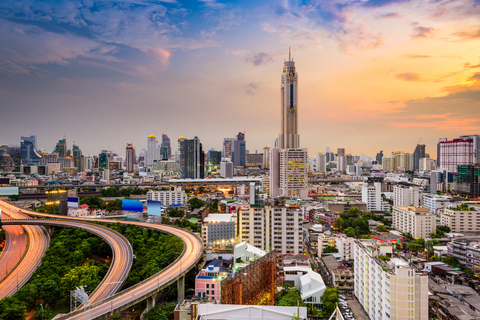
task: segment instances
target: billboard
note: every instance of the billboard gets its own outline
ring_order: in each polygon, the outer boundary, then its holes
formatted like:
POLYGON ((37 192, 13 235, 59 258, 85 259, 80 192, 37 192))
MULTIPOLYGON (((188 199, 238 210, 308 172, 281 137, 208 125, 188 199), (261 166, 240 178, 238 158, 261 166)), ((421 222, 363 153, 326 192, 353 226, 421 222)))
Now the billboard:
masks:
POLYGON ((8 178, 0 178, 0 185, 9 185, 10 181, 10 179, 8 178))
POLYGON ((0 195, 4 195, 8 196, 11 195, 19 195, 19 188, 17 187, 0 187, 0 195))
POLYGON ((123 199, 122 202, 122 210, 127 211, 139 212, 142 213, 143 211, 143 205, 142 201, 137 201, 133 200, 123 199))
POLYGON ((159 201, 147 200, 147 211, 148 215, 161 216, 161 202, 159 201))
POLYGON ((79 198, 77 197, 68 197, 67 199, 68 207, 71 208, 78 208, 79 206, 79 198))

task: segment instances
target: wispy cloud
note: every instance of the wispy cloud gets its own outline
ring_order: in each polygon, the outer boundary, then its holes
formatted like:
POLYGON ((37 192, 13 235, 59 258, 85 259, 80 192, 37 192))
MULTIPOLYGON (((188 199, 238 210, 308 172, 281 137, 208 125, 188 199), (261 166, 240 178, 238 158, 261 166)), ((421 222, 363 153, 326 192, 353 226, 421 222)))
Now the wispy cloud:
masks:
POLYGON ((392 4, 396 4, 401 3, 410 2, 410 0, 368 0, 362 3, 364 4, 361 4, 365 7, 375 8, 387 6, 392 4))
POLYGON ((247 95, 255 95, 257 89, 259 88, 260 84, 261 83, 257 83, 251 82, 245 86, 245 90, 247 95))
POLYGON ((400 56, 403 58, 414 59, 431 58, 433 57, 430 55, 411 54, 404 54, 400 56))
POLYGON ((411 39, 429 38, 432 37, 435 31, 435 28, 431 27, 425 27, 420 25, 416 22, 412 24, 414 25, 414 27, 411 39))
POLYGON ((245 58, 245 60, 247 63, 251 63, 256 66, 259 66, 267 63, 272 61, 273 59, 272 55, 269 54, 264 52, 261 52, 257 53, 253 53, 245 58))
POLYGON ((410 72, 406 72, 404 73, 399 73, 395 75, 395 78, 401 80, 406 81, 413 82, 421 80, 421 77, 416 73, 410 72))

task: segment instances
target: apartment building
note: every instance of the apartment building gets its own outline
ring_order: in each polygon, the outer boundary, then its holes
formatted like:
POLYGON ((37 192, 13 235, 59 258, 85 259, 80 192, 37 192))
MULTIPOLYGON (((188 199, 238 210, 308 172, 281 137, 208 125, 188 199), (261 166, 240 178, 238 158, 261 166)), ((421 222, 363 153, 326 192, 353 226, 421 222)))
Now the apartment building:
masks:
POLYGON ((430 236, 430 234, 435 232, 436 228, 436 216, 430 213, 428 208, 410 206, 408 207, 393 207, 393 215, 392 219, 393 227, 405 233, 409 233, 415 238, 425 238, 430 236))
POLYGON ((430 213, 435 214, 437 214, 437 210, 443 208, 445 208, 448 204, 448 203, 452 201, 452 197, 450 196, 441 195, 433 194, 423 194, 423 206, 428 208, 430 213))
POLYGON ((267 251, 275 249, 285 254, 291 254, 295 255, 303 253, 303 237, 302 222, 303 216, 300 208, 282 206, 264 207, 255 207, 241 207, 238 212, 238 216, 237 237, 240 242, 245 241, 262 250, 267 251))
POLYGON ((393 251, 393 245, 382 243, 376 240, 355 240, 354 249, 354 262, 356 267, 354 271, 354 293, 359 302, 372 320, 428 320, 428 276, 418 273, 405 260, 398 258, 390 258, 393 251), (381 255, 385 259, 379 259, 381 255))
POLYGON ((362 187, 362 202, 366 204, 366 210, 371 211, 382 212, 390 210, 390 206, 387 202, 383 201, 381 194, 382 194, 382 182, 366 182, 362 187))
POLYGON ((452 207, 448 207, 441 212, 440 217, 440 224, 450 227, 452 233, 453 232, 462 233, 468 231, 476 231, 480 230, 480 208, 474 207, 469 207, 465 211, 466 207, 458 208, 452 207))
POLYGON ((147 192, 147 200, 161 201, 162 206, 169 206, 175 204, 183 204, 187 201, 187 197, 185 191, 182 191, 178 189, 177 190, 171 191, 162 191, 152 190, 147 192))
POLYGON ((222 246, 231 245, 234 243, 235 235, 235 226, 236 228, 235 217, 231 214, 220 214, 216 213, 214 214, 210 214, 203 219, 201 232, 202 238, 204 245, 210 244, 213 245, 218 245, 222 246))
POLYGON ((356 239, 349 237, 336 237, 335 240, 336 247, 343 260, 348 260, 353 259, 353 252, 354 240, 356 239))
POLYGON ((447 244, 448 250, 448 254, 456 258, 460 263, 473 270, 478 274, 480 274, 480 236, 474 236, 468 237, 455 238, 447 244))
POLYGON ((404 185, 395 185, 393 188, 393 202, 394 206, 398 207, 411 206, 416 206, 416 207, 420 206, 420 190, 418 186, 404 185))
POLYGON ((317 243, 318 247, 318 255, 320 256, 323 252, 323 250, 329 246, 336 247, 336 237, 331 235, 325 234, 320 234, 318 237, 317 243))

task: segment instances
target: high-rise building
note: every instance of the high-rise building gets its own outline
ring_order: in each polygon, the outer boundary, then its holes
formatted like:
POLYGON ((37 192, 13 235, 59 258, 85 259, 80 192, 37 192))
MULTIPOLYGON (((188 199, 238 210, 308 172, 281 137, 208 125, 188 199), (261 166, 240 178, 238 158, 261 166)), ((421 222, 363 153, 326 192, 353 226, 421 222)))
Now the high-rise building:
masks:
POLYGON ((73 157, 73 161, 74 167, 76 167, 78 171, 79 172, 83 172, 85 171, 84 160, 81 149, 77 146, 75 142, 74 141, 72 151, 73 157))
POLYGON ((227 158, 231 158, 232 157, 233 141, 235 139, 231 138, 224 138, 223 147, 223 157, 227 158))
POLYGON ((298 132, 298 75, 296 71, 295 64, 289 51, 289 57, 288 61, 285 61, 283 71, 281 83, 281 120, 282 118, 279 144, 279 149, 299 148, 300 144, 298 132))
POLYGON ((148 136, 147 143, 147 148, 145 156, 145 166, 149 166, 150 167, 152 166, 154 161, 159 161, 160 159, 160 152, 156 138, 156 136, 152 134, 148 136))
POLYGON ((214 165, 220 165, 220 163, 222 159, 222 155, 220 151, 210 150, 209 149, 208 155, 209 155, 208 159, 211 164, 214 165))
POLYGON ((378 154, 377 152, 376 158, 377 164, 382 165, 383 151, 382 149, 378 154))
POLYGON ((65 158, 67 155, 67 145, 65 136, 64 135, 63 139, 59 140, 57 144, 56 143, 55 151, 53 152, 57 152, 59 158, 65 158))
POLYGON ((171 156, 171 148, 170 139, 165 132, 162 135, 162 141, 160 151, 162 160, 168 160, 171 156))
POLYGON ((268 144, 267 146, 263 148, 263 164, 262 169, 264 169, 265 170, 270 168, 270 157, 269 153, 270 151, 270 147, 268 144))
POLYGON ((110 155, 108 151, 103 149, 99 156, 98 163, 98 168, 100 172, 107 171, 109 170, 109 163, 110 155))
POLYGON ((232 156, 232 160, 234 167, 245 167, 246 165, 246 147, 245 134, 240 132, 239 132, 235 139, 233 141, 232 156))
POLYGON ((195 135, 194 139, 187 139, 181 135, 178 140, 178 149, 180 161, 180 178, 203 179, 205 174, 204 163, 204 153, 202 149, 202 145, 199 139, 195 135))
POLYGON ((338 155, 337 158, 337 168, 339 172, 344 173, 345 173, 347 165, 346 157, 343 155, 338 155))
POLYGON ((135 148, 132 143, 127 143, 126 150, 126 159, 125 163, 126 167, 126 171, 130 173, 134 172, 134 165, 136 160, 135 149, 135 148))
POLYGON ((420 159, 425 158, 425 145, 423 144, 417 144, 413 154, 413 170, 419 170, 419 165, 420 159))
POLYGON ((381 320, 428 320, 428 276, 418 271, 402 258, 393 257, 393 244, 388 244, 373 240, 355 240, 354 247, 354 280, 354 293, 359 302, 367 313, 370 319, 381 320))
POLYGON ((230 161, 226 160, 222 160, 220 164, 220 173, 221 177, 228 178, 233 178, 233 171, 234 173, 233 167, 233 163, 230 161))
POLYGON ((345 149, 343 148, 337 148, 337 156, 345 156, 345 149))
POLYGON ((443 139, 439 139, 437 147, 438 152, 437 157, 437 166, 439 166, 440 170, 453 173, 457 173, 458 166, 460 166, 480 163, 480 135, 473 135, 471 136, 462 136, 459 138, 451 140, 443 139))
POLYGON ((280 196, 300 198, 308 198, 307 185, 307 174, 308 152, 306 148, 301 149, 284 149, 279 151, 279 186, 280 196))
POLYGON ((21 159, 24 164, 31 165, 36 165, 40 162, 41 156, 37 152, 35 148, 36 141, 36 137, 35 136, 27 137, 23 137, 22 135, 21 140, 21 145, 20 149, 21 153, 21 159))

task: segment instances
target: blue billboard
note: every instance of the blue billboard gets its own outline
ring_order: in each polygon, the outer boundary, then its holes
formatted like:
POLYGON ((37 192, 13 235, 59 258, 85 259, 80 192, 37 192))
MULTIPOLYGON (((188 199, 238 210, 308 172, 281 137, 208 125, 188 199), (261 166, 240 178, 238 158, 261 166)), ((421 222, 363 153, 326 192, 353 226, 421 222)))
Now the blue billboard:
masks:
POLYGON ((147 200, 147 211, 148 215, 161 216, 161 202, 159 201, 147 200))
POLYGON ((15 195, 19 195, 19 188, 17 187, 0 187, 0 195, 6 195, 4 196, 15 195))
POLYGON ((143 205, 142 201, 137 201, 133 200, 123 199, 122 202, 122 210, 127 211, 139 212, 142 213, 143 211, 143 205))
POLYGON ((68 197, 67 200, 67 205, 70 209, 70 207, 74 208, 78 208, 79 206, 79 198, 77 197, 68 197))

